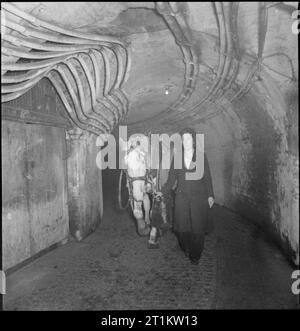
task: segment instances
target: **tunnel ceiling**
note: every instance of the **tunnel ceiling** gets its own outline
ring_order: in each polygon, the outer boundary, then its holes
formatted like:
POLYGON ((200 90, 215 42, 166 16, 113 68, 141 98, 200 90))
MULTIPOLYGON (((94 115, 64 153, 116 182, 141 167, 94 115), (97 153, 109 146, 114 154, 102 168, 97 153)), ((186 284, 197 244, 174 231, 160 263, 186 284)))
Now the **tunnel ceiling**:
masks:
MULTIPOLYGON (((247 93, 254 83, 262 77, 270 77, 284 93, 287 85, 298 81, 298 60, 297 35, 291 33, 292 19, 291 14, 297 7, 297 2, 239 2, 232 3, 190 2, 183 3, 123 2, 31 2, 12 3, 17 8, 42 21, 78 34, 70 37, 81 38, 83 34, 93 36, 85 39, 87 49, 98 42, 97 36, 106 36, 96 47, 108 48, 107 56, 110 63, 110 77, 116 77, 121 71, 120 80, 113 98, 104 97, 102 101, 104 119, 95 111, 94 118, 80 127, 96 133, 112 130, 118 123, 129 124, 133 130, 157 130, 161 128, 172 131, 185 124, 201 121, 217 111, 221 111, 225 107, 231 107, 231 102, 247 93), (120 48, 118 65, 109 51, 120 48), (95 130, 100 126, 98 122, 102 122, 100 131, 95 130), (118 109, 111 112, 110 106, 118 109)), ((8 77, 2 95, 6 96, 8 101, 26 92, 28 85, 17 86, 17 94, 14 90, 15 82, 12 78, 16 70, 18 74, 27 73, 24 64, 32 63, 34 59, 22 59, 17 50, 33 53, 29 45, 8 38, 4 40, 3 46, 16 51, 2 51, 2 62, 8 66, 1 70, 3 75, 8 77), (12 64, 23 64, 17 70, 12 64)), ((68 79, 71 85, 76 83, 75 71, 79 82, 87 69, 96 63, 100 53, 94 52, 94 62, 81 55, 80 69, 77 61, 65 57, 62 61, 70 61, 69 70, 59 82, 56 73, 48 73, 40 77, 48 77, 60 90, 62 96, 71 91, 71 87, 65 86, 68 79)), ((6 28, 6 35, 14 37, 21 37, 27 41, 50 46, 56 42, 40 37, 33 37, 21 32, 10 23, 6 28)), ((25 28, 32 28, 32 22, 5 9, 7 20, 25 28)), ((87 77, 81 85, 84 93, 92 95, 87 77)), ((36 29, 47 33, 47 29, 37 23, 36 29)), ((96 80, 96 70, 91 72, 90 79, 96 80)), ((55 35, 66 37, 66 32, 60 33, 55 30, 55 35)), ((86 115, 82 109, 82 124, 86 115)), ((80 94, 78 86, 73 92, 80 94)), ((27 82, 25 78, 17 84, 27 82)), ((96 106, 91 105, 91 110, 88 116, 96 106)), ((71 95, 64 98, 73 100, 71 95)), ((98 77, 100 87, 102 77, 98 77)))

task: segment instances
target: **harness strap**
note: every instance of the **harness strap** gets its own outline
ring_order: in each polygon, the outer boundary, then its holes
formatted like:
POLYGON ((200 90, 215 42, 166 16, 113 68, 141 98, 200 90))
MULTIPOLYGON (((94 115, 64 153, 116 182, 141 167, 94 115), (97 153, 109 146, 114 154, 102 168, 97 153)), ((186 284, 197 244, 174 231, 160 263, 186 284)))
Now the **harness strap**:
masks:
POLYGON ((137 202, 143 202, 143 200, 138 200, 134 197, 133 192, 133 190, 132 183, 137 180, 142 180, 146 182, 150 182, 149 179, 149 172, 147 168, 146 170, 146 174, 144 176, 140 176, 134 177, 129 176, 127 169, 123 170, 125 171, 128 183, 129 183, 129 200, 131 201, 133 200, 137 202))
MULTIPOLYGON (((138 180, 142 180, 149 183, 152 183, 152 178, 148 169, 146 169, 146 173, 144 176, 130 177, 128 173, 127 169, 123 170, 125 171, 128 183, 129 183, 129 200, 131 201, 133 200, 137 202, 143 202, 143 200, 138 200, 134 197, 133 193, 133 189, 132 185, 134 181, 138 180)), ((158 193, 158 180, 157 178, 156 186, 156 190, 158 193)), ((152 199, 152 201, 156 198, 154 193, 152 199)))

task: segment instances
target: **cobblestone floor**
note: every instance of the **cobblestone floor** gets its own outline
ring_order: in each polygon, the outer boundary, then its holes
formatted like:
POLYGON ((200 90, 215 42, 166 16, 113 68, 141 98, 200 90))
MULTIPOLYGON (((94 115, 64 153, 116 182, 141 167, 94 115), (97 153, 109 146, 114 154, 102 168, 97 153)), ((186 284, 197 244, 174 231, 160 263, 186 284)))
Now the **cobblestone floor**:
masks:
POLYGON ((114 212, 110 205, 106 205, 105 215, 99 229, 81 242, 70 242, 48 253, 26 266, 10 275, 7 280, 7 293, 4 300, 4 310, 84 310, 169 309, 212 309, 255 308, 297 308, 297 298, 290 293, 292 268, 277 249, 269 244, 254 228, 231 212, 221 207, 215 205, 215 232, 206 239, 204 252, 198 266, 191 265, 189 261, 179 249, 176 238, 171 232, 162 238, 160 249, 150 251, 147 247, 147 238, 138 236, 132 219, 126 213, 120 214, 114 212))

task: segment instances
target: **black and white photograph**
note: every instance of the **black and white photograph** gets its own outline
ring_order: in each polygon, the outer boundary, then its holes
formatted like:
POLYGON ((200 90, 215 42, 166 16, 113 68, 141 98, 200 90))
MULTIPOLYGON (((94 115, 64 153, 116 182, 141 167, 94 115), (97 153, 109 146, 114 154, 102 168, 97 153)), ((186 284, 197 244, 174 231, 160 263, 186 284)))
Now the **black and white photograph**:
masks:
MULTIPOLYGON (((2 202, 0 288, 2 313, 14 311, 94 311, 85 321, 97 327, 201 327, 204 311, 259 310, 299 310, 300 277, 299 262, 299 204, 298 45, 300 14, 297 2, 69 2, 1 2, 1 133, 2 202)), ((68 321, 76 325, 77 314, 68 321)))

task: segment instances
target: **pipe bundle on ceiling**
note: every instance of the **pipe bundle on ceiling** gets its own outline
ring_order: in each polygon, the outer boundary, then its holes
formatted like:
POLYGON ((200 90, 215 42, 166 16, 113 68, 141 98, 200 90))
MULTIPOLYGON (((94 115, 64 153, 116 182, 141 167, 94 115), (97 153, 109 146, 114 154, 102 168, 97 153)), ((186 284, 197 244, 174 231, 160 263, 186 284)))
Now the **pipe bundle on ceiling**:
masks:
MULTIPOLYGON (((184 104, 184 101, 188 100, 195 88, 196 82, 198 78, 198 65, 197 56, 192 41, 192 37, 187 22, 185 21, 182 13, 178 7, 178 3, 157 2, 156 9, 164 18, 169 28, 173 34, 177 43, 181 47, 186 68, 185 80, 182 92, 178 99, 171 107, 148 120, 148 125, 151 126, 158 120, 163 121, 162 123, 170 122, 169 116, 171 115, 173 124, 180 124, 185 117, 196 115, 201 117, 199 110, 201 105, 207 102, 216 104, 221 100, 225 98, 231 102, 247 93, 259 74, 268 24, 267 8, 264 2, 258 4, 258 49, 256 57, 253 60, 243 82, 238 88, 237 92, 232 95, 232 89, 240 72, 242 55, 240 50, 238 28, 238 20, 239 2, 228 3, 222 2, 212 2, 213 10, 215 14, 219 35, 219 59, 215 77, 211 85, 205 95, 196 103, 183 111, 174 111, 184 104), (187 89, 189 80, 191 83, 192 89, 187 89)), ((139 123, 135 123, 137 128, 139 123)))
POLYGON ((179 96, 171 106, 159 114, 160 118, 164 117, 165 118, 171 113, 172 113, 184 105, 188 101, 195 89, 198 76, 198 58, 192 34, 188 24, 182 12, 178 6, 178 3, 174 2, 156 2, 156 9, 164 19, 174 36, 176 44, 178 45, 182 53, 184 65, 185 65, 185 75, 182 90, 179 96))
MULTIPOLYGON (((240 53, 238 31, 237 25, 239 2, 227 3, 226 5, 221 2, 213 2, 212 4, 216 19, 219 33, 219 58, 216 76, 204 97, 190 108, 186 111, 191 115, 197 114, 199 111, 199 107, 206 102, 215 102, 225 96, 226 92, 228 92, 234 83, 239 71, 241 57, 240 53)), ((175 117, 177 122, 182 120, 182 115, 180 113, 175 117)))
POLYGON ((3 31, 1 52, 3 56, 1 76, 2 80, 1 85, 2 102, 7 102, 17 98, 24 94, 42 79, 46 77, 51 81, 62 101, 73 124, 82 129, 97 135, 110 132, 128 112, 128 100, 122 89, 122 84, 127 74, 129 66, 129 55, 124 43, 116 38, 98 35, 86 34, 61 28, 40 20, 8 3, 2 3, 5 20, 1 21, 3 31), (14 58, 15 62, 5 61, 5 56, 9 59, 14 58))

